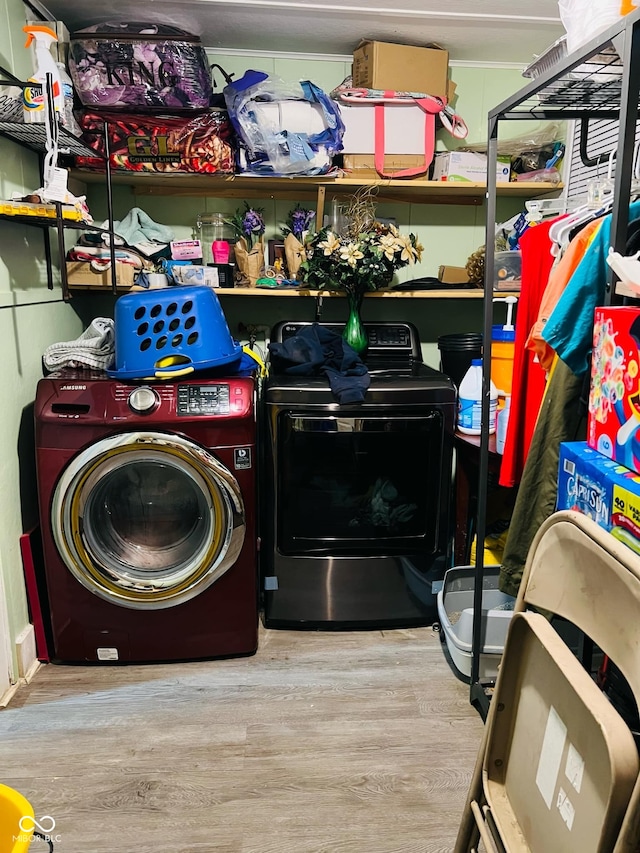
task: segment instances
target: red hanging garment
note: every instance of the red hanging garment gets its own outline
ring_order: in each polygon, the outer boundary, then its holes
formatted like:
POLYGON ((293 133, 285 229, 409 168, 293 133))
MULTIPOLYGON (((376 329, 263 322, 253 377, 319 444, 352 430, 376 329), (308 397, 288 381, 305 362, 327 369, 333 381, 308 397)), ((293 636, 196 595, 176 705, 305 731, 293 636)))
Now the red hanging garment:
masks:
POLYGON ((513 487, 520 482, 545 389, 546 379, 545 373, 540 364, 534 361, 535 353, 525 348, 529 333, 538 316, 541 301, 547 284, 554 260, 550 250, 549 230, 554 220, 548 220, 528 229, 519 240, 522 253, 522 280, 520 297, 517 310, 514 364, 512 384, 511 407, 499 480, 501 486, 513 487))

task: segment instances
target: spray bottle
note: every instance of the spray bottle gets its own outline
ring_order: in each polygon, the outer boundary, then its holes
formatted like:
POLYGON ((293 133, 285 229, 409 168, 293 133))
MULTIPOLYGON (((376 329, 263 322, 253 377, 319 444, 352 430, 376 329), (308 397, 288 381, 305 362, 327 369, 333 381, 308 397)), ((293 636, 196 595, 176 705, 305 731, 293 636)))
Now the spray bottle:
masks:
POLYGON ((61 115, 64 109, 64 99, 59 71, 50 49, 53 42, 57 41, 57 34, 47 26, 33 25, 23 27, 23 31, 27 34, 26 48, 35 43, 35 51, 34 74, 29 78, 29 82, 37 83, 38 87, 25 87, 23 91, 23 111, 25 123, 41 123, 45 121, 45 94, 47 74, 52 76, 54 103, 56 114, 61 115))

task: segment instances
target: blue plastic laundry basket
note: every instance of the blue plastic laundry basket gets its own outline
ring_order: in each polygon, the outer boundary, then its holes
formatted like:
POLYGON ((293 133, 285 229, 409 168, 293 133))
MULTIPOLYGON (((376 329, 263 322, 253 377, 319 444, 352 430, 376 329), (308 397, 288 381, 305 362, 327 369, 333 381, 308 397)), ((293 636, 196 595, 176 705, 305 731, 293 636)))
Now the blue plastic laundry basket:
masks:
POLYGON ((119 379, 169 379, 199 370, 234 364, 242 357, 242 346, 233 339, 217 296, 211 288, 204 286, 186 286, 157 291, 128 293, 117 301, 115 309, 115 368, 107 371, 109 376, 119 379))

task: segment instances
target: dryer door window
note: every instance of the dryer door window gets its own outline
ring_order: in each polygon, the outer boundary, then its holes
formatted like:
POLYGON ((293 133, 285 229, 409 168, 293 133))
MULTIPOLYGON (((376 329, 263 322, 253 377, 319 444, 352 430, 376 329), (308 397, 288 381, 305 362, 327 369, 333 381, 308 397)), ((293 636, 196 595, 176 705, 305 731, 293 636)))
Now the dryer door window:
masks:
POLYGON ((418 416, 305 416, 287 412, 280 415, 277 467, 278 546, 282 553, 289 555, 327 554, 362 555, 436 553, 443 509, 442 504, 444 420, 441 410, 434 409, 418 416))
POLYGON ((207 451, 181 437, 156 433, 127 433, 100 441, 73 458, 57 485, 52 504, 52 527, 59 552, 70 571, 87 588, 104 599, 122 606, 140 609, 166 608, 189 600, 215 581, 234 563, 245 539, 244 510, 239 487, 233 475, 207 451))

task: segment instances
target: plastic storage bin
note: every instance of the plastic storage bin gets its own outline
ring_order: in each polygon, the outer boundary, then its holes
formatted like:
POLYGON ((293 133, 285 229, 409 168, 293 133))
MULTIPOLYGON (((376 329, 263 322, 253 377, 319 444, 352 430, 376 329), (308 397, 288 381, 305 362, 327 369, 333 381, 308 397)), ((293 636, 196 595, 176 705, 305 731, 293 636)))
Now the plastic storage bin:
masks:
POLYGON ((109 376, 120 379, 168 379, 195 371, 238 363, 242 355, 242 346, 233 340, 217 296, 211 288, 204 286, 185 287, 154 291, 126 294, 117 301, 115 309, 115 369, 107 371, 109 376))
POLYGON ((521 286, 522 266, 522 258, 520 250, 512 251, 496 252, 494 259, 494 289, 498 291, 519 291, 521 286))
MULTIPOLYGON (((437 597, 438 615, 450 657, 457 674, 468 680, 471 674, 473 623, 473 606, 475 567, 471 566, 449 568, 445 575, 443 586, 437 597)), ((483 607, 488 610, 483 632, 483 644, 480 656, 480 666, 479 677, 492 678, 496 676, 516 598, 503 593, 498 589, 499 567, 484 567, 482 599, 483 607)))

